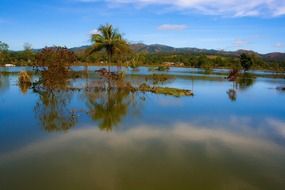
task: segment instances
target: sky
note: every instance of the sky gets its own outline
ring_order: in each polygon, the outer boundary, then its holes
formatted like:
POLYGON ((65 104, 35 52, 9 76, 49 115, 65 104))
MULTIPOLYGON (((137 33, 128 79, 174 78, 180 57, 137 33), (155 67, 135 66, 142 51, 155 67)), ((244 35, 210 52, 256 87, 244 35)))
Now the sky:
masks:
POLYGON ((8 44, 11 50, 22 50, 25 43, 31 43, 33 48, 39 48, 56 45, 71 47, 76 47, 90 44, 90 36, 100 25, 109 23, 115 26, 124 36, 130 43, 162 44, 177 47, 194 47, 208 49, 213 49, 230 51, 234 50, 243 49, 253 50, 260 53, 279 52, 285 52, 285 0, 173 0, 0 0, 0 40, 8 44))

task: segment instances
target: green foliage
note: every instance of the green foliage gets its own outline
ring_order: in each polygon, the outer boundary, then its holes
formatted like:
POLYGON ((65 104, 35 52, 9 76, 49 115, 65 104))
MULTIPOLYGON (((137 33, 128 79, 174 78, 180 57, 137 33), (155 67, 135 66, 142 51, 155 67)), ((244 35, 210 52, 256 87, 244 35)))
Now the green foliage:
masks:
POLYGON ((246 53, 242 53, 240 56, 240 63, 244 71, 247 71, 252 67, 253 63, 252 58, 248 55, 246 53))
POLYGON ((184 96, 193 96, 194 94, 189 90, 173 88, 163 87, 152 87, 144 83, 139 86, 138 90, 144 92, 151 92, 157 94, 161 94, 173 96, 177 97, 184 96))
POLYGON ((35 55, 32 50, 32 45, 28 43, 25 43, 24 46, 24 51, 22 53, 22 60, 28 64, 28 65, 32 64, 35 60, 35 55))
POLYGON ((8 61, 8 51, 9 47, 8 44, 4 43, 5 42, 0 41, 0 65, 6 64, 8 61))
POLYGON ((200 55, 198 59, 197 65, 196 66, 197 68, 201 68, 203 64, 204 65, 208 64, 208 61, 206 55, 200 55))
POLYGON ((8 51, 9 47, 8 44, 4 43, 5 42, 0 41, 0 52, 7 51, 8 51))
POLYGON ((128 99, 130 92, 127 90, 123 90, 118 88, 114 89, 109 88, 105 90, 100 89, 96 89, 96 90, 91 92, 87 92, 88 102, 87 106, 89 109, 88 113, 94 121, 98 121, 100 129, 107 131, 111 131, 113 127, 119 124, 128 111, 128 101, 125 101, 128 99))
POLYGON ((216 66, 224 64, 223 61, 224 63, 224 61, 221 56, 217 56, 214 60, 214 66, 216 66))
POLYGON ((140 65, 144 64, 145 56, 145 54, 141 53, 136 53, 129 55, 131 56, 130 58, 129 65, 132 69, 136 70, 140 65))
POLYGON ((91 41, 94 43, 90 49, 88 50, 89 55, 94 54, 92 53, 104 50, 105 50, 108 56, 108 60, 109 64, 111 62, 114 55, 116 55, 119 57, 126 53, 130 52, 130 49, 128 44, 126 40, 123 39, 121 34, 119 33, 117 29, 114 29, 112 25, 108 24, 99 27, 97 33, 92 35, 91 41))

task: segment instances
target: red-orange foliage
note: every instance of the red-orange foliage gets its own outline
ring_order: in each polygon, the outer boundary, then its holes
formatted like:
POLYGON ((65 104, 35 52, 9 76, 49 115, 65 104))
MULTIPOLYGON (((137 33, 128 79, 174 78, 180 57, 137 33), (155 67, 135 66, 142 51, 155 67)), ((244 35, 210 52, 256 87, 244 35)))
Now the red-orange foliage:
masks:
POLYGON ((71 51, 64 47, 45 47, 36 57, 36 62, 35 66, 41 73, 41 80, 40 80, 43 85, 48 88, 62 88, 65 86, 69 76, 70 67, 76 60, 76 55, 71 51))
POLYGON ((36 67, 44 67, 49 70, 49 69, 56 70, 64 70, 73 64, 76 60, 76 55, 71 51, 65 47, 45 47, 36 57, 36 67))

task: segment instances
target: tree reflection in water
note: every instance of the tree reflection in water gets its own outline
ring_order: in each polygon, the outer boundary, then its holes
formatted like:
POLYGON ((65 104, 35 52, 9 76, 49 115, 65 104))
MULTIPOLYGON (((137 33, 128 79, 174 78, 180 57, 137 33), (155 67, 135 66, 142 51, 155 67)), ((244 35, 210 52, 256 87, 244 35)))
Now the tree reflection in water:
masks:
MULTIPOLYGON (((139 93, 137 92, 132 92, 128 87, 129 84, 123 80, 116 81, 114 80, 107 80, 103 79, 94 81, 90 84, 86 84, 83 95, 87 105, 87 110, 83 110, 91 119, 99 123, 100 130, 112 131, 113 127, 119 125, 122 120, 129 112, 131 107, 133 114, 138 114, 142 106, 137 103, 141 102, 143 101, 138 101, 139 93)), ((33 89, 39 95, 39 99, 34 109, 36 116, 45 130, 49 132, 56 131, 66 131, 76 125, 77 121, 77 109, 71 109, 70 104, 72 97, 74 93, 73 88, 70 87, 68 80, 62 80, 59 87, 59 81, 55 82, 56 86, 53 86, 50 82, 47 88, 45 85, 33 89)), ((49 80, 54 81, 55 79, 49 80)))
MULTIPOLYGON (((54 72, 48 71, 49 70, 41 72, 41 77, 38 82, 33 83, 33 87, 32 88, 34 93, 38 94, 39 98, 35 105, 34 110, 36 117, 40 122, 41 126, 48 132, 59 131, 66 131, 71 128, 75 126, 77 121, 77 116, 76 109, 71 109, 70 104, 73 94, 74 93, 70 87, 70 80, 71 80, 69 72, 63 73, 65 72, 58 73, 56 77, 53 73, 54 72)), ((20 86, 21 89, 24 88, 20 86)))
POLYGON ((239 89, 241 90, 245 90, 254 85, 255 81, 255 77, 252 74, 248 73, 245 73, 241 74, 237 81, 236 80, 239 89))
POLYGON ((246 90, 253 86, 255 82, 255 78, 252 74, 248 73, 244 73, 240 75, 239 76, 236 81, 233 81, 233 85, 232 88, 227 91, 228 96, 230 100, 234 102, 235 101, 237 100, 237 90, 246 90))
POLYGON ((3 92, 9 89, 10 83, 9 78, 9 74, 3 72, 3 74, 1 71, 0 76, 0 92, 3 92))
POLYGON ((75 126, 77 120, 77 116, 76 112, 69 107, 69 106, 73 93, 69 88, 69 77, 68 73, 62 72, 55 77, 53 73, 49 71, 43 71, 41 74, 42 82, 33 85, 33 91, 39 95, 39 99, 35 106, 34 110, 37 118, 40 122, 42 127, 48 132, 57 131, 66 131, 71 128, 75 126))
POLYGON ((235 89, 229 89, 227 92, 229 99, 234 102, 235 101, 237 100, 237 93, 235 89))
POLYGON ((138 113, 138 109, 141 105, 138 106, 139 101, 137 100, 138 95, 136 92, 132 92, 128 87, 128 83, 123 80, 118 81, 112 80, 106 80, 102 80, 93 82, 91 89, 93 90, 86 91, 85 95, 87 100, 88 114, 94 121, 98 121, 100 129, 108 131, 112 130, 114 126, 117 126, 121 121, 128 113, 130 108, 133 108, 132 113, 138 113))
POLYGON ((56 131, 65 131, 71 128, 76 125, 77 119, 76 112, 73 110, 69 108, 69 104, 72 97, 72 93, 71 91, 61 90, 47 90, 49 91, 44 91, 38 92, 39 96, 39 99, 34 109, 36 116, 39 120, 41 124, 41 125, 45 130, 49 132, 56 131))
POLYGON ((31 86, 31 84, 25 83, 20 83, 18 84, 20 89, 20 91, 23 93, 21 94, 26 94, 31 86))

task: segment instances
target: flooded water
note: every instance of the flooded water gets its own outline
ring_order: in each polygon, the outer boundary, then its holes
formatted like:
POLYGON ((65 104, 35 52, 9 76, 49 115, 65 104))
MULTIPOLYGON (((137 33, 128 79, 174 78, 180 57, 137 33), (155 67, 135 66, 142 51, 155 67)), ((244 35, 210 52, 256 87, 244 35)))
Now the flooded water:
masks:
MULTIPOLYGON (((285 86, 285 79, 259 78, 245 78, 236 83, 226 81, 223 75, 205 75, 198 71, 185 69, 173 69, 163 74, 170 75, 169 80, 158 84, 151 80, 145 81, 147 75, 151 74, 146 67, 137 72, 127 71, 126 81, 135 86, 145 82, 154 85, 192 90, 195 96, 177 97, 151 93, 133 92, 114 88, 98 90, 93 87, 100 83, 100 77, 94 71, 99 67, 91 67, 87 77, 75 79, 70 82, 75 89, 38 92, 18 85, 18 71, 32 68, 13 68, 13 70, 1 70, 0 79, 0 190, 28 190, 76 190, 80 189, 119 190, 187 190, 191 189, 200 190, 252 190, 260 189, 269 190, 285 190, 285 92, 276 90, 277 87, 285 86)), ((85 70, 79 66, 77 70, 85 70)))

